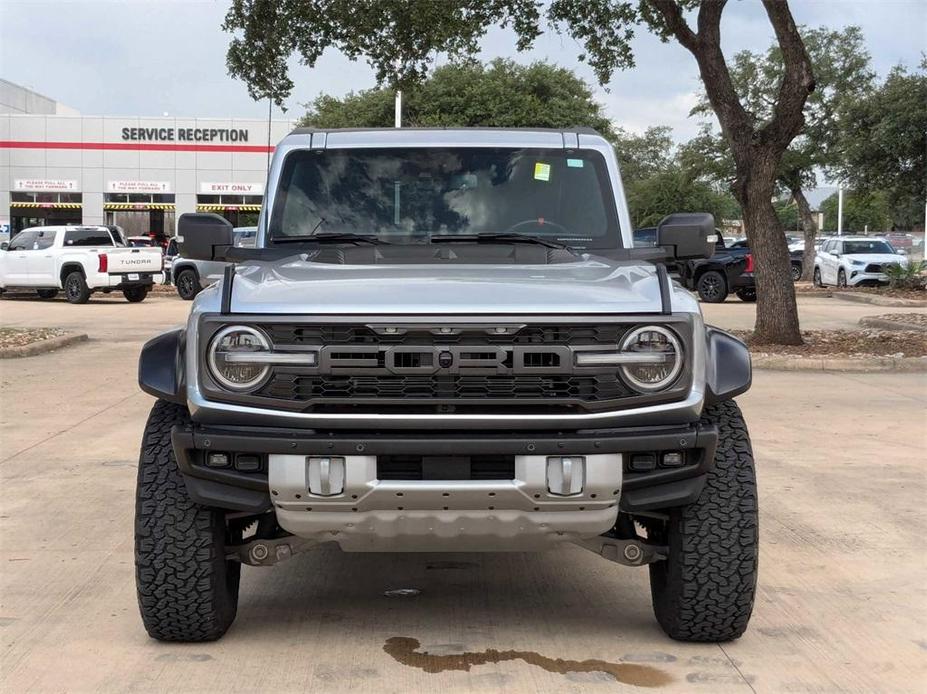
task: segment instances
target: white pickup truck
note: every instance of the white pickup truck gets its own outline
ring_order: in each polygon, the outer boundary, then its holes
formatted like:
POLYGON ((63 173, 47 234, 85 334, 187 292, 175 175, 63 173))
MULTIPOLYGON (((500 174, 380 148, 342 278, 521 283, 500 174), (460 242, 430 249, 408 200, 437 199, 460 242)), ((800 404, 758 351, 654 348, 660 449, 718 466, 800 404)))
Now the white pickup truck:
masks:
POLYGON ((109 228, 101 226, 47 226, 25 229, 0 247, 0 292, 12 290, 35 290, 42 299, 53 299, 61 289, 70 303, 79 304, 86 303, 94 291, 109 293, 115 290, 121 291, 129 302, 143 301, 154 282, 160 282, 163 262, 161 248, 136 248, 124 247, 120 238, 117 243, 109 228))

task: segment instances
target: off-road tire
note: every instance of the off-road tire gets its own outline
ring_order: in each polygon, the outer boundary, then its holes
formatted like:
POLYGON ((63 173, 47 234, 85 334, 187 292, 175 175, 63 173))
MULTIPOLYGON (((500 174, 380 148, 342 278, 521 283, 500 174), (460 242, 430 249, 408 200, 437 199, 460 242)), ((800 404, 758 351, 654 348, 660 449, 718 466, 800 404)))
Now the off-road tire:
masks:
POLYGON ((792 263, 790 267, 790 275, 793 282, 797 282, 801 280, 802 272, 802 265, 798 264, 792 263))
POLYGON ((824 287, 821 271, 819 267, 815 267, 813 271, 813 286, 821 288, 824 287))
POLYGON ((138 601, 145 628, 151 637, 164 641, 200 642, 218 639, 226 632, 236 617, 241 564, 225 560, 226 524, 222 512, 196 504, 188 495, 172 449, 170 431, 176 425, 188 425, 190 420, 186 407, 159 400, 153 408, 146 424, 139 460, 135 520, 135 560, 138 601))
POLYGON ((838 270, 837 283, 837 288, 847 288, 847 282, 846 271, 842 268, 838 270))
POLYGON ((76 304, 84 304, 88 302, 92 292, 88 286, 82 273, 77 271, 73 271, 66 276, 64 282, 64 289, 66 298, 69 303, 76 304))
POLYGON ((737 638, 745 632, 753 608, 758 566, 758 517, 757 492, 752 450, 747 427, 735 401, 727 401, 706 407, 701 424, 718 426, 719 438, 714 465, 698 501, 672 511, 659 539, 670 547, 668 559, 650 565, 651 592, 655 617, 668 636, 677 640, 697 642, 722 642, 737 638))
POLYGON ((728 295, 728 289, 726 280, 721 273, 713 270, 709 270, 700 275, 696 285, 697 292, 702 301, 709 303, 721 303, 725 301, 728 295))
POLYGON ((54 299, 58 294, 60 290, 54 289, 40 289, 36 290, 38 295, 40 299, 47 300, 54 299))
POLYGON ((142 302, 147 296, 149 292, 149 287, 142 285, 138 286, 127 287, 122 290, 125 299, 131 303, 135 303, 142 302))
POLYGON ((174 277, 174 282, 179 296, 185 300, 193 300, 199 292, 201 288, 196 272, 190 269, 183 269, 174 277))
POLYGON ((741 301, 746 302, 757 302, 757 296, 756 289, 751 287, 752 288, 744 288, 736 290, 736 295, 741 301))

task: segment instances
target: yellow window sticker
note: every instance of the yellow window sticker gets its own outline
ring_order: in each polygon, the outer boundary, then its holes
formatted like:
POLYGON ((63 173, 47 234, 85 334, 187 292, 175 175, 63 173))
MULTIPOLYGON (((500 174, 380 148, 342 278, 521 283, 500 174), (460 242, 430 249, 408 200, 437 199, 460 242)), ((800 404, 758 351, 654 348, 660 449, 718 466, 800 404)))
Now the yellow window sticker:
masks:
POLYGON ((549 181, 550 179, 551 167, 549 163, 536 162, 534 169, 534 179, 544 181, 549 181))

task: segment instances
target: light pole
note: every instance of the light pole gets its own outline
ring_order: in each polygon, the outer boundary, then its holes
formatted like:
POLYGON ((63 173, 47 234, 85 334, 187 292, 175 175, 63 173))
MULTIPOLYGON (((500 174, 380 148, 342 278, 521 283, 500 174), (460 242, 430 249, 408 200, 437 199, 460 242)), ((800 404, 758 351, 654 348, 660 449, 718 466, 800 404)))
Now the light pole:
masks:
POLYGON ((402 112, 402 91, 397 89, 395 95, 394 120, 394 128, 401 128, 402 112))
POLYGON ((842 235, 843 204, 843 189, 841 184, 838 188, 838 206, 837 229, 837 234, 838 236, 842 235))

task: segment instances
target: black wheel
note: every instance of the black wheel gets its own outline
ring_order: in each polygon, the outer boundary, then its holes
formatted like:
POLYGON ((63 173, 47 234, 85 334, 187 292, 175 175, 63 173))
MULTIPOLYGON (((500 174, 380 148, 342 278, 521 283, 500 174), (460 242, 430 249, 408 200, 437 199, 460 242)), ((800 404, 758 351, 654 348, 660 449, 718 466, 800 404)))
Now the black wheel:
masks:
POLYGON ((791 278, 793 282, 797 282, 801 279, 802 273, 802 267, 800 264, 796 264, 792 263, 790 271, 791 278))
POLYGON ((757 296, 755 287, 751 287, 747 288, 743 288, 736 290, 736 295, 741 301, 748 302, 754 302, 757 300, 757 296))
POLYGON ((56 289, 38 289, 37 294, 40 298, 45 300, 54 299, 58 295, 59 291, 56 289))
POLYGON ((813 285, 816 287, 823 287, 824 285, 822 279, 821 271, 819 267, 815 267, 813 273, 813 285))
POLYGON ((197 277, 195 271, 188 269, 181 270, 175 278, 175 283, 179 296, 185 300, 192 300, 199 292, 201 288, 197 277))
POLYGON ((847 287, 847 283, 846 272, 842 268, 838 271, 837 282, 837 286, 843 288, 847 287))
POLYGON ((91 295, 91 291, 87 285, 83 275, 77 271, 73 271, 65 277, 64 287, 65 295, 68 302, 74 304, 83 304, 87 302, 91 295))
POLYGON ((719 272, 710 270, 705 272, 699 277, 696 288, 700 298, 704 301, 710 303, 721 303, 727 298, 728 292, 725 277, 719 272))
POLYGON ((153 408, 146 424, 139 462, 135 517, 135 560, 138 600, 143 623, 149 635, 158 640, 194 642, 216 640, 225 633, 236 617, 241 564, 225 560, 227 534, 225 518, 222 512, 197 505, 188 495, 172 449, 171 430, 174 425, 189 425, 189 416, 185 407, 159 400, 153 408))
POLYGON ((149 289, 147 286, 141 285, 143 286, 135 286, 127 287, 122 290, 126 300, 132 303, 137 303, 143 301, 147 296, 149 289))
POLYGON ((752 612, 757 580, 758 558, 758 519, 757 492, 752 450, 747 427, 735 401, 727 401, 707 407, 703 415, 701 424, 716 425, 720 431, 714 466, 697 502, 672 511, 668 522, 654 533, 669 547, 668 559, 649 565, 653 608, 659 624, 670 637, 681 641, 720 642, 737 638, 744 633, 752 612))

